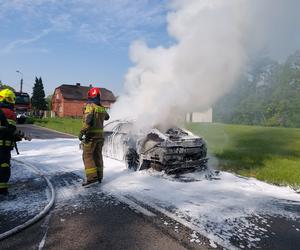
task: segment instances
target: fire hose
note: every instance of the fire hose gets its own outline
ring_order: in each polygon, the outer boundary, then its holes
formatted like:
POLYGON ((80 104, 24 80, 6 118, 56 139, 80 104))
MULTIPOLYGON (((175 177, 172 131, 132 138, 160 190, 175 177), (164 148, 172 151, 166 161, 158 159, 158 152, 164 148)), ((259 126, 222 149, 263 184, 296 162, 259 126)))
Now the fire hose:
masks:
POLYGON ((10 236, 19 232, 35 223, 41 219, 46 216, 46 215, 50 210, 54 204, 55 198, 55 193, 54 188, 47 176, 46 176, 34 166, 32 164, 23 162, 19 160, 14 160, 12 160, 16 162, 22 164, 31 169, 37 174, 45 180, 50 190, 51 196, 50 200, 43 210, 36 215, 35 216, 24 223, 20 225, 1 234, 0 235, 0 241, 10 236))

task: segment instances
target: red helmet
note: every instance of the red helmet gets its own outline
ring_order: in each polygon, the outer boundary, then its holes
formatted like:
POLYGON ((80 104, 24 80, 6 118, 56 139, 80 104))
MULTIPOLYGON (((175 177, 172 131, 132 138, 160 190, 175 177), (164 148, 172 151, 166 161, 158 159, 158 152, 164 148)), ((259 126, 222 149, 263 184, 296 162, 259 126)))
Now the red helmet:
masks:
POLYGON ((90 98, 94 98, 98 96, 100 96, 101 92, 99 88, 93 88, 95 87, 91 88, 88 92, 88 97, 90 98))

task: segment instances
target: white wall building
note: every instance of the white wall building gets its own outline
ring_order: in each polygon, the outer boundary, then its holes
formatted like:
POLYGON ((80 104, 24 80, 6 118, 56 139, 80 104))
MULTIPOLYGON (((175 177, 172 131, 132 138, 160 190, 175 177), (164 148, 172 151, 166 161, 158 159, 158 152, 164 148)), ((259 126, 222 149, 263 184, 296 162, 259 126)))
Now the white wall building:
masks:
POLYGON ((211 108, 204 112, 196 112, 188 113, 186 116, 186 121, 189 122, 204 122, 211 123, 212 121, 212 108, 211 108))

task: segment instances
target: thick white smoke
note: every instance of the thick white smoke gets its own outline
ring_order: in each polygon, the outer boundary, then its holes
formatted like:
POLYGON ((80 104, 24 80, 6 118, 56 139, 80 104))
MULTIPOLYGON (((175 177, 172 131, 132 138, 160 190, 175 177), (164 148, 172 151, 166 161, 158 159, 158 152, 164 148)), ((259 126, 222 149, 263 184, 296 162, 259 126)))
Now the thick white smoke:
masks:
POLYGON ((294 8, 298 9, 300 1, 288 0, 174 0, 170 2, 171 9, 167 17, 168 23, 168 33, 177 41, 174 45, 167 48, 162 47, 150 48, 142 41, 135 41, 130 48, 130 56, 135 65, 127 72, 125 86, 127 91, 126 95, 121 96, 111 111, 112 118, 136 119, 140 126, 168 126, 179 122, 187 112, 198 111, 205 111, 223 95, 230 91, 246 64, 248 57, 260 50, 265 49, 269 42, 281 36, 274 26, 280 24, 282 29, 291 23, 285 21, 287 13, 296 13, 294 8))

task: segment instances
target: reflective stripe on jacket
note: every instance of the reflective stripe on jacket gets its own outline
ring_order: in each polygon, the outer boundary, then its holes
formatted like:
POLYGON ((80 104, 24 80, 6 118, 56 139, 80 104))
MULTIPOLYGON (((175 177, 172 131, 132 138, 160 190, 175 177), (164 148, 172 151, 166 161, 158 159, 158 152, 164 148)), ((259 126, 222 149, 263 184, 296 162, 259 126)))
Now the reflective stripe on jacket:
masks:
POLYGON ((107 112, 105 107, 97 105, 93 103, 92 103, 85 105, 83 120, 83 126, 81 130, 81 133, 86 134, 87 138, 90 139, 95 138, 99 139, 103 138, 103 126, 104 120, 108 120, 109 116, 107 112))
POLYGON ((7 189, 8 188, 8 184, 4 182, 0 182, 0 189, 7 189))
POLYGON ((9 140, 0 140, 0 146, 12 147, 13 145, 13 141, 9 140))

